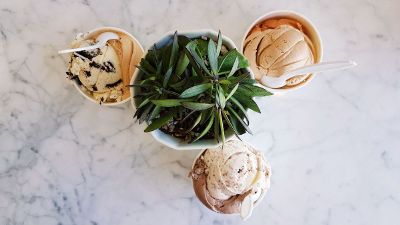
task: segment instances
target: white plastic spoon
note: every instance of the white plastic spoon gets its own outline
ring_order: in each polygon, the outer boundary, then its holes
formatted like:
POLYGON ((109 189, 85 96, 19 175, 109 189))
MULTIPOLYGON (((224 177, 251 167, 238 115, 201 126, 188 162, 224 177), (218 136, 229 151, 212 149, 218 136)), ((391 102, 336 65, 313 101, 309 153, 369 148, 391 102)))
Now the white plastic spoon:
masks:
POLYGON ((96 39, 97 43, 96 44, 84 47, 77 48, 71 49, 67 49, 58 51, 59 54, 72 53, 70 52, 85 51, 92 50, 94 49, 103 47, 109 39, 110 40, 119 39, 119 36, 116 34, 112 32, 103 32, 105 33, 101 33, 96 39))
POLYGON ((326 62, 309 65, 290 71, 289 71, 278 77, 274 77, 266 75, 262 76, 261 83, 266 86, 272 88, 278 88, 282 87, 286 85, 286 81, 291 78, 298 75, 305 74, 320 72, 326 71, 346 69, 357 65, 354 61, 348 60, 346 61, 336 61, 326 62))

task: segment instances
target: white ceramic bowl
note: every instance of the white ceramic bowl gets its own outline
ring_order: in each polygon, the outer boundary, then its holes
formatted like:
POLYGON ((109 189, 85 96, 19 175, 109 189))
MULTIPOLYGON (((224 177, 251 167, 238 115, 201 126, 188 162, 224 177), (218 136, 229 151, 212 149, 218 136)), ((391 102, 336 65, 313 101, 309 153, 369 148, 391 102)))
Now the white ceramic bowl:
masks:
MULTIPOLYGON (((187 143, 180 139, 165 133, 160 130, 156 130, 149 133, 159 142, 164 145, 176 150, 197 150, 209 148, 214 148, 220 146, 222 143, 215 140, 199 140, 193 143, 187 143)), ((195 38, 199 37, 204 36, 210 37, 216 40, 218 36, 218 32, 207 29, 202 30, 184 31, 181 32, 179 30, 177 34, 186 36, 190 38, 195 38)), ((161 47, 169 43, 172 39, 175 32, 176 31, 172 31, 165 34, 156 44, 157 46, 161 47)), ((237 48, 233 41, 229 38, 223 35, 222 37, 223 43, 228 49, 233 49, 237 48)), ((133 109, 137 109, 135 103, 133 96, 135 96, 135 92, 134 88, 131 88, 131 102, 133 109)), ((226 141, 231 139, 234 135, 233 131, 229 130, 225 133, 226 141)), ((131 84, 135 83, 135 80, 138 78, 139 70, 136 70, 131 80, 131 84)), ((245 69, 250 73, 253 79, 253 75, 249 69, 245 69)), ((144 56, 146 56, 147 52, 144 56)))
MULTIPOLYGON (((255 20, 249 27, 245 33, 241 42, 241 53, 243 53, 245 40, 252 28, 256 25, 266 20, 270 19, 283 18, 292 19, 299 22, 303 27, 306 34, 311 40, 315 48, 315 63, 321 62, 323 54, 323 50, 322 43, 319 32, 309 19, 302 15, 296 12, 284 10, 279 10, 277 11, 273 11, 262 16, 255 20)), ((264 86, 267 90, 273 93, 283 93, 289 91, 296 90, 304 86, 310 82, 313 78, 315 74, 310 74, 304 81, 296 85, 291 87, 279 88, 271 88, 264 86)))
MULTIPOLYGON (((130 37, 140 49, 143 55, 144 51, 144 50, 142 46, 138 40, 132 35, 126 31, 122 29, 114 27, 100 27, 85 33, 81 33, 77 34, 77 36, 81 36, 81 34, 84 39, 89 39, 93 37, 93 36, 97 36, 100 33, 108 31, 113 31, 113 30, 117 32, 123 33, 130 37)), ((83 91, 78 83, 74 81, 73 83, 75 87, 85 98, 94 103, 99 104, 94 98, 83 91)), ((125 103, 129 101, 130 97, 127 98, 119 102, 107 103, 103 103, 100 105, 113 106, 120 105, 125 103)), ((135 71, 137 70, 136 68, 135 71)))

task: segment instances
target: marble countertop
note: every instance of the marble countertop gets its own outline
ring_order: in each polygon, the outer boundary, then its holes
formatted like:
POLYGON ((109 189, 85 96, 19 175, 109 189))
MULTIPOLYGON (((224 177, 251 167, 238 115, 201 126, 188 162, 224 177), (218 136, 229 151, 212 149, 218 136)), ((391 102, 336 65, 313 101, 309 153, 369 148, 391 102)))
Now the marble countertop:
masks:
POLYGON ((144 127, 134 123, 132 110, 128 104, 117 107, 101 107, 83 98, 65 78, 66 59, 55 52, 66 47, 76 33, 101 26, 114 26, 123 28, 135 35, 146 49, 168 30, 205 28, 220 29, 239 45, 246 28, 260 15, 276 9, 290 9, 304 14, 314 22, 323 37, 325 60, 354 59, 360 65, 354 69, 342 72, 331 72, 318 75, 309 86, 298 91, 261 100, 262 114, 251 114, 251 127, 256 135, 243 138, 263 151, 270 162, 273 170, 271 190, 246 224, 305 225, 323 224, 380 225, 399 224, 400 218, 400 28, 398 24, 400 4, 397 0, 279 1, 252 0, 248 1, 203 1, 171 0, 110 1, 76 0, 8 1, 2 0, 0 6, 0 225, 65 225, 216 224, 245 224, 236 216, 224 216, 211 212, 198 202, 192 190, 188 172, 197 151, 174 151, 160 145, 143 132, 144 127))

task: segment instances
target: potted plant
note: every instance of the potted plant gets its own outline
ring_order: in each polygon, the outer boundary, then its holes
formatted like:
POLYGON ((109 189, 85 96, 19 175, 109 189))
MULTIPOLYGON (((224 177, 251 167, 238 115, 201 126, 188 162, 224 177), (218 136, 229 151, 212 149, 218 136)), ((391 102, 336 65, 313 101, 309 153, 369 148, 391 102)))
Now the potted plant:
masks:
POLYGON ((146 122, 148 125, 144 132, 151 132, 156 139, 169 147, 177 149, 203 149, 217 146, 235 135, 240 139, 240 135, 246 132, 251 133, 249 126, 249 119, 246 113, 248 109, 259 112, 261 111, 253 99, 255 97, 272 95, 271 93, 256 85, 248 66, 247 60, 239 53, 231 40, 213 31, 173 33, 167 35, 152 47, 141 61, 131 83, 132 103, 136 110, 134 117, 141 123, 146 122))

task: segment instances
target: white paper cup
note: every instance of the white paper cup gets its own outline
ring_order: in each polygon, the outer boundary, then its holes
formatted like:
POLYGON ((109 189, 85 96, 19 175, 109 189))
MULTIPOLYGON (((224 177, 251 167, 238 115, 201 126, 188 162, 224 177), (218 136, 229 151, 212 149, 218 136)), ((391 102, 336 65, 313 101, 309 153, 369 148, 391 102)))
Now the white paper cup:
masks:
MULTIPOLYGON (((97 36, 101 33, 109 31, 113 31, 125 34, 131 38, 134 43, 135 41, 135 46, 139 47, 140 51, 140 52, 143 56, 144 50, 142 46, 138 40, 132 35, 128 32, 122 29, 114 27, 100 27, 85 33, 81 33, 77 34, 77 36, 81 36, 85 39, 92 39, 92 38, 97 36)), ((91 95, 83 90, 82 91, 81 85, 77 84, 79 83, 75 81, 73 81, 73 83, 76 89, 88 100, 94 103, 99 104, 99 102, 94 99, 91 95)), ((127 98, 122 100, 118 102, 113 102, 109 103, 105 102, 101 103, 101 105, 112 106, 120 105, 125 103, 129 101, 131 97, 127 97, 127 98)), ((135 71, 137 70, 136 68, 135 71)))
MULTIPOLYGON (((260 204, 265 196, 270 187, 270 186, 271 170, 270 166, 267 160, 266 160, 269 170, 269 176, 267 180, 268 186, 269 187, 265 190, 262 190, 261 194, 260 195, 257 200, 254 201, 253 206, 254 208, 260 204)), ((192 165, 192 172, 194 168, 197 161, 200 157, 200 156, 204 154, 204 152, 211 148, 209 148, 201 151, 199 153, 195 158, 192 165)), ((244 143, 256 149, 250 144, 248 142, 242 141, 244 143)), ((191 177, 192 185, 194 190, 194 187, 193 178, 191 177)), ((236 137, 231 140, 232 141, 238 141, 238 139, 236 137)), ((238 214, 223 214, 226 215, 240 215, 238 214)), ((196 193, 196 197, 199 198, 197 195, 196 193)), ((206 207, 208 208, 207 205, 206 207)))
MULTIPOLYGON (((309 19, 302 15, 296 12, 284 10, 280 10, 278 11, 273 11, 264 15, 255 20, 249 27, 245 33, 241 42, 241 53, 243 54, 244 50, 244 46, 245 40, 252 28, 258 24, 266 20, 273 19, 279 19, 283 18, 290 19, 297 21, 301 24, 305 33, 310 39, 314 46, 315 50, 314 55, 314 59, 315 63, 321 62, 323 54, 323 50, 322 43, 319 32, 309 19)), ((310 74, 305 80, 298 84, 293 86, 287 86, 280 88, 271 88, 264 86, 267 90, 273 93, 283 93, 289 91, 296 90, 304 86, 310 82, 313 78, 315 74, 310 74)))
MULTIPOLYGON (((158 129, 157 130, 150 132, 154 139, 160 143, 173 149, 178 150, 199 150, 207 148, 215 148, 221 145, 222 143, 212 139, 199 140, 193 143, 186 143, 181 139, 177 138, 165 133, 158 129)), ((210 37, 216 40, 218 36, 218 32, 208 29, 201 29, 203 30, 183 31, 178 31, 178 34, 186 36, 190 38, 195 38, 199 37, 204 36, 210 37)), ((163 46, 171 41, 175 31, 169 31, 156 43, 159 47, 163 46)), ((237 48, 233 41, 229 38, 223 35, 222 36, 223 44, 229 49, 235 49, 237 48)), ((130 89, 131 93, 131 104, 134 110, 136 108, 136 104, 134 98, 136 91, 132 86, 130 89)), ((234 132, 228 129, 225 135, 226 142, 227 141, 234 137, 234 132)), ((139 70, 136 70, 131 80, 131 84, 134 84, 139 74, 139 70)), ((249 68, 245 68, 251 75, 253 79, 254 77, 249 68)), ((145 57, 148 51, 147 52, 143 57, 145 57)))

